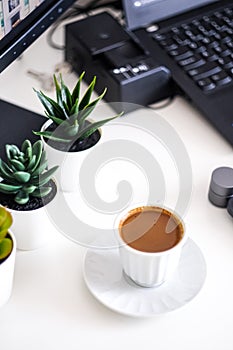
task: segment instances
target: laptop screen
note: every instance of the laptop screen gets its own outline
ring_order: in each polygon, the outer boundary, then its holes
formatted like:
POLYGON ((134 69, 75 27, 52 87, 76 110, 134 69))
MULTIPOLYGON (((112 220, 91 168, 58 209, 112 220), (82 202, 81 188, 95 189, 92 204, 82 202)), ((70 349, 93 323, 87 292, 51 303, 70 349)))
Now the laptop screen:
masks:
POLYGON ((162 20, 195 8, 211 3, 218 1, 219 0, 123 0, 123 5, 125 13, 127 28, 130 29, 134 29, 147 26, 152 23, 156 23, 157 21, 162 20))

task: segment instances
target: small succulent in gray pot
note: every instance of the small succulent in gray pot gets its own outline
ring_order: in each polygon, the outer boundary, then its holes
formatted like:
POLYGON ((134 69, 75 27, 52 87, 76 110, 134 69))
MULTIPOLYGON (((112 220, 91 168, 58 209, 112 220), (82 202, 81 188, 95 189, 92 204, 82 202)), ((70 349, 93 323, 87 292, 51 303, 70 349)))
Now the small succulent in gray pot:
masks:
POLYGON ((0 186, 0 205, 7 207, 11 212, 14 218, 13 227, 19 249, 35 249, 40 239, 44 236, 41 228, 44 227, 43 221, 45 217, 44 212, 46 206, 55 198, 57 191, 57 187, 55 182, 52 178, 58 166, 48 169, 46 154, 41 140, 36 141, 33 145, 29 140, 25 140, 19 148, 17 145, 11 145, 7 144, 5 148, 6 152, 6 160, 0 159, 0 175, 1 179, 0 186), (40 221, 40 227, 36 241, 32 239, 34 231, 38 230, 35 219, 40 221), (29 232, 29 239, 25 238, 29 232), (33 241, 37 242, 35 246, 33 241))
POLYGON ((49 164, 53 165, 55 161, 60 167, 59 172, 63 171, 63 177, 58 175, 62 190, 72 192, 77 184, 77 176, 75 179, 73 174, 78 174, 79 168, 81 162, 80 155, 83 151, 87 151, 98 143, 102 136, 101 127, 123 114, 121 113, 109 118, 98 121, 93 121, 88 119, 95 109, 98 104, 103 98, 106 92, 106 88, 97 98, 91 100, 96 81, 95 76, 88 86, 83 96, 80 94, 84 72, 80 76, 72 92, 65 84, 60 74, 60 83, 54 75, 54 82, 56 93, 56 100, 52 99, 41 91, 35 91, 45 110, 45 115, 48 119, 40 131, 34 131, 35 134, 40 136, 44 142, 48 155, 49 164))

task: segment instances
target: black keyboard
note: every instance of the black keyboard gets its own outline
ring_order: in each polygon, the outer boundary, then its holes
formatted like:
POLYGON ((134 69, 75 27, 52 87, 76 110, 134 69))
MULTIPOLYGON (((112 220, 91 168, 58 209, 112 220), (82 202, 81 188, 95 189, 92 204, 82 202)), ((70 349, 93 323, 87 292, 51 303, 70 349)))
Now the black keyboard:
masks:
POLYGON ((233 84, 233 7, 227 7, 220 11, 216 11, 212 14, 199 17, 189 22, 171 28, 165 31, 159 31, 153 34, 153 38, 157 41, 176 62, 195 83, 203 92, 210 93, 228 85, 233 84))

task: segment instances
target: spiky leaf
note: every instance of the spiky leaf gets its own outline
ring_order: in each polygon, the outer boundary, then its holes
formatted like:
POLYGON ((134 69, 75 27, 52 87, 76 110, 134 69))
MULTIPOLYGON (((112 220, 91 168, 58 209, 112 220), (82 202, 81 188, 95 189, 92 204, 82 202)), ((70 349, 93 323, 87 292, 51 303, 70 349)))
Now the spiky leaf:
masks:
POLYGON ((39 132, 33 131, 34 134, 38 136, 42 136, 51 140, 61 142, 69 143, 72 140, 70 139, 66 139, 61 137, 55 136, 54 137, 54 132, 45 131, 43 132, 39 132))
POLYGON ((79 105, 79 110, 81 110, 85 108, 89 103, 91 96, 93 92, 96 81, 96 76, 95 76, 90 84, 87 89, 79 105))
POLYGON ((59 104, 49 97, 47 96, 41 91, 34 90, 40 100, 46 111, 49 115, 53 115, 59 118, 64 119, 65 119, 64 116, 63 110, 59 105, 59 104))
POLYGON ((72 107, 72 97, 70 92, 67 86, 65 85, 63 80, 61 76, 60 78, 61 82, 61 95, 63 103, 65 103, 65 104, 67 107, 68 113, 72 107))
POLYGON ((59 125, 63 123, 64 121, 64 119, 59 118, 55 116, 47 114, 47 117, 53 121, 56 125, 59 125))
POLYGON ((78 138, 83 139, 87 138, 88 137, 92 134, 99 128, 108 122, 115 119, 121 115, 123 114, 121 113, 117 115, 111 118, 110 118, 96 122, 92 123, 87 126, 78 134, 78 138))
MULTIPOLYGON (((86 72, 82 72, 82 73, 79 78, 76 85, 73 90, 72 93, 72 98, 73 104, 77 104, 79 102, 79 98, 81 85, 82 80, 85 73, 86 72)), ((75 113, 74 111, 73 113, 75 113)))
POLYGON ((55 86, 56 94, 57 104, 58 102, 59 106, 62 101, 61 93, 61 89, 55 74, 53 76, 55 86))
POLYGON ((79 123, 83 123, 83 122, 93 111, 100 100, 103 99, 103 98, 106 93, 107 89, 104 89, 103 93, 97 98, 87 105, 86 106, 79 114, 78 121, 79 119, 79 123))
POLYGON ((64 130, 69 137, 73 137, 77 135, 78 134, 79 126, 76 122, 76 125, 69 125, 64 129, 66 130, 64 130))

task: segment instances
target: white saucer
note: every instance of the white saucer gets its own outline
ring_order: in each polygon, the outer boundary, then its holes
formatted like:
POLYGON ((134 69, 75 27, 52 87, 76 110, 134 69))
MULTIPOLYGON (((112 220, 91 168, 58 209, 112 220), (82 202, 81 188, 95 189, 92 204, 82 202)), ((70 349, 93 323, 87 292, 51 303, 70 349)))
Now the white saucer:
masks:
POLYGON ((170 280, 155 288, 146 288, 140 287, 126 277, 123 273, 117 249, 105 250, 95 250, 89 249, 85 255, 83 271, 86 284, 92 294, 103 304, 116 312, 131 316, 142 317, 147 317, 168 312, 177 309, 181 307, 190 301, 197 295, 204 283, 206 275, 206 264, 202 253, 197 245, 189 238, 183 249, 179 265, 177 270, 170 280))

